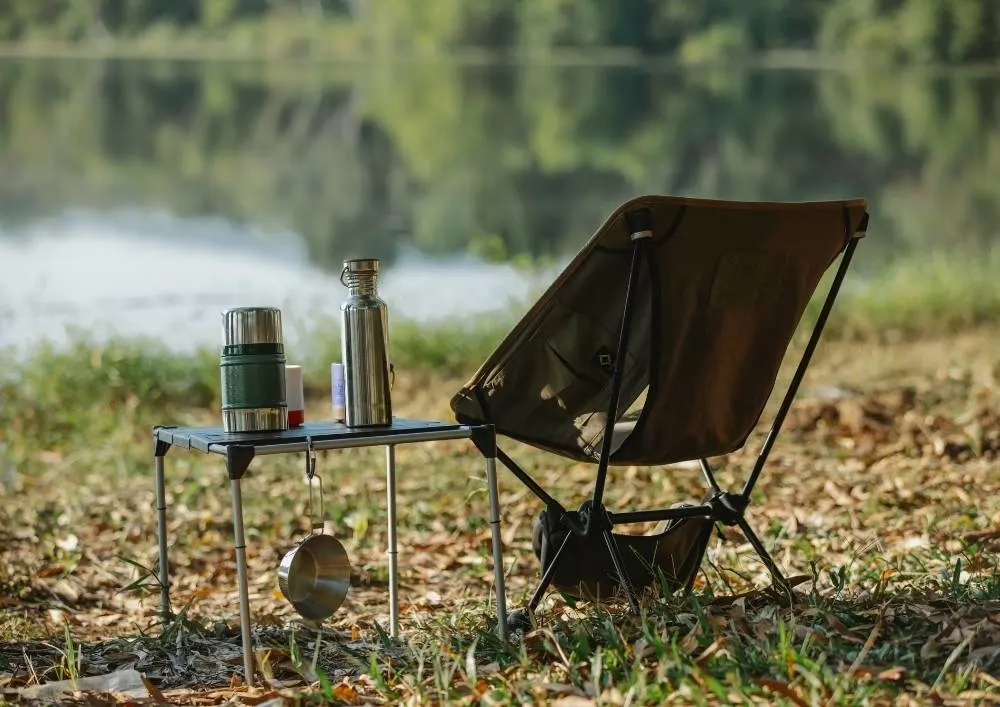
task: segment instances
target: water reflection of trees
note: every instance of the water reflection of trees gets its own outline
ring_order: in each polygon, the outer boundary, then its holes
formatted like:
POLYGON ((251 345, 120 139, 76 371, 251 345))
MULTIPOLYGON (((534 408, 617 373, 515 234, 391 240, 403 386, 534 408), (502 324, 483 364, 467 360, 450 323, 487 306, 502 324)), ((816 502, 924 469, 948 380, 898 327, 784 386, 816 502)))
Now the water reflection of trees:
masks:
POLYGON ((389 260, 403 243, 435 254, 482 247, 499 256, 541 256, 575 250, 616 203, 638 193, 653 192, 752 199, 835 198, 862 195, 871 199, 881 247, 980 244, 996 238, 1000 207, 1000 77, 778 72, 647 72, 618 68, 379 66, 348 71, 324 66, 24 62, 0 63, 0 207, 7 218, 28 217, 73 205, 141 204, 167 207, 179 214, 219 214, 231 219, 293 228, 303 234, 315 261, 333 268, 344 255, 372 253, 389 260))
POLYGON ((862 54, 868 59, 884 61, 980 62, 996 59, 1000 50, 1000 8, 995 0, 711 0, 616 0, 436 0, 430 4, 407 0, 35 0, 0 0, 0 40, 31 43, 40 40, 85 44, 121 41, 176 51, 180 42, 188 49, 225 48, 284 56, 345 54, 373 57, 451 52, 476 48, 502 53, 525 52, 534 54, 568 49, 589 52, 612 49, 692 60, 736 58, 772 50, 822 51, 825 57, 862 54))

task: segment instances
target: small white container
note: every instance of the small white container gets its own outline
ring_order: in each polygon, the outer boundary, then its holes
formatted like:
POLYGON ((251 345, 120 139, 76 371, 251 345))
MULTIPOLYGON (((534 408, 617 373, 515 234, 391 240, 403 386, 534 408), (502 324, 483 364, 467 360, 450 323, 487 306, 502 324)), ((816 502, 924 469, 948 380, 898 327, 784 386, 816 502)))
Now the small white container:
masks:
POLYGON ((285 365, 286 398, 288 414, 288 428, 301 426, 304 422, 304 385, 301 365, 285 365))
POLYGON ((346 418, 346 396, 344 367, 342 363, 336 362, 331 364, 331 383, 332 405, 333 420, 336 422, 344 422, 346 418))

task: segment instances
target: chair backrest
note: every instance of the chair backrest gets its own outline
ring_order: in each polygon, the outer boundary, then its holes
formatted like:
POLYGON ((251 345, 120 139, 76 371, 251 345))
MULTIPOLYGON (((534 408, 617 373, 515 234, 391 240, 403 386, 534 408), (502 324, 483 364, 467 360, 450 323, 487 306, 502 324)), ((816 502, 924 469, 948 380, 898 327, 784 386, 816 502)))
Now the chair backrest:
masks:
POLYGON ((582 461, 597 461, 602 441, 633 248, 625 215, 646 207, 651 218, 652 236, 633 284, 632 318, 611 463, 653 465, 725 454, 741 447, 759 420, 794 332, 823 274, 866 220, 865 200, 795 203, 736 202, 646 195, 622 204, 604 223, 450 403, 458 420, 493 423, 498 433, 582 461))

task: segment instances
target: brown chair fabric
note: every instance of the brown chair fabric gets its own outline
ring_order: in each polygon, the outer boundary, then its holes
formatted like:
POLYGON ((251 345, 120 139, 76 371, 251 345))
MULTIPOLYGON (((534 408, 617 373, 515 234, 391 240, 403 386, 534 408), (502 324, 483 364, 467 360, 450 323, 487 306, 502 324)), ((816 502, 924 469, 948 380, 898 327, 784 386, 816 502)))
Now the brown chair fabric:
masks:
POLYGON ((459 421, 493 423, 498 433, 579 461, 596 461, 599 456, 633 247, 624 214, 648 206, 653 224, 652 243, 639 267, 611 464, 656 465, 728 453, 741 447, 759 420, 796 327, 823 274, 862 224, 867 208, 864 200, 800 203, 748 203, 645 195, 622 204, 606 221, 450 403, 459 421))

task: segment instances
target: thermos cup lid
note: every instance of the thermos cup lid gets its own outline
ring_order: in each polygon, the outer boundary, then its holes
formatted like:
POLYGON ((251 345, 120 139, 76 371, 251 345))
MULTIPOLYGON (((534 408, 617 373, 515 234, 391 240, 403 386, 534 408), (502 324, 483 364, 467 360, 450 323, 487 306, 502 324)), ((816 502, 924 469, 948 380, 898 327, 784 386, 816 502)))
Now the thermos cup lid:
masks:
POLYGON ((283 344, 281 313, 277 307, 240 307, 226 310, 222 312, 222 323, 224 346, 255 344, 283 344))

